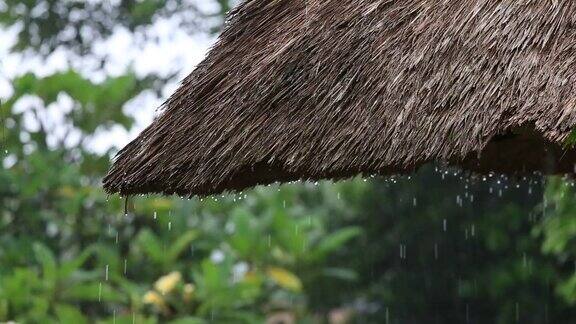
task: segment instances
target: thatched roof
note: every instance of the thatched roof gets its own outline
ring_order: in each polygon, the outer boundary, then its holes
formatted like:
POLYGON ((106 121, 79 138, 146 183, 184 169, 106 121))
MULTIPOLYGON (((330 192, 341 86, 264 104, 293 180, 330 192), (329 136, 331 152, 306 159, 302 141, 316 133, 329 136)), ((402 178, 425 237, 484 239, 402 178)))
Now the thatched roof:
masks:
POLYGON ((359 174, 387 174, 410 171, 429 161, 441 161, 477 171, 526 172, 530 171, 573 172, 576 153, 561 146, 576 124, 576 0, 247 0, 232 12, 223 34, 205 59, 165 104, 161 115, 135 140, 121 150, 103 184, 107 191, 125 194, 150 193, 201 195, 241 189, 259 184, 300 179, 344 178, 359 174))

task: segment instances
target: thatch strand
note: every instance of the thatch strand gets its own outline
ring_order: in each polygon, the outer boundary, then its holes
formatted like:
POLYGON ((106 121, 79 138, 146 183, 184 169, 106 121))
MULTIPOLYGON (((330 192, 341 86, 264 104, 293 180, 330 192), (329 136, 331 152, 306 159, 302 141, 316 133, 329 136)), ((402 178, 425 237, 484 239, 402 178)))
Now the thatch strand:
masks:
POLYGON ((164 105, 161 115, 135 140, 120 151, 104 183, 106 190, 123 194, 156 193, 187 195, 204 195, 278 181, 348 177, 358 174, 388 174, 409 171, 428 161, 441 161, 480 171, 522 172, 526 171, 573 172, 576 156, 573 150, 564 150, 561 146, 576 124, 576 0, 249 0, 232 12, 222 35, 207 57, 164 105))

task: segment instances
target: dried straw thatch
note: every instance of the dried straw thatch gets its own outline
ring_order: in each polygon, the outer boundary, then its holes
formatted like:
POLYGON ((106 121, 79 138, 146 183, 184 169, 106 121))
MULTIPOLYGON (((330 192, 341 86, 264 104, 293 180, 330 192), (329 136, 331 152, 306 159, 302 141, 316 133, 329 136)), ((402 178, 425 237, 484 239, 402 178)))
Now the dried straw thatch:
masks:
POLYGON ((410 171, 427 161, 441 161, 477 171, 521 172, 526 171, 573 172, 576 152, 562 147, 576 122, 576 0, 248 0, 232 12, 224 32, 207 57, 165 104, 163 112, 140 136, 121 151, 104 182, 107 191, 131 194, 155 192, 168 194, 201 195, 240 189, 258 184, 299 179, 341 178, 361 174, 386 174, 410 171))

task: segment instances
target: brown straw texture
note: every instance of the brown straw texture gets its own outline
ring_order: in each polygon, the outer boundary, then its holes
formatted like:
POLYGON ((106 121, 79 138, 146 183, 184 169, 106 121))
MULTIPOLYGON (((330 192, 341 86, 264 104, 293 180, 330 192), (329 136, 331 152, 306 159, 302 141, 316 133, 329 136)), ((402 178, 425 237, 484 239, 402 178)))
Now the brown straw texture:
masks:
POLYGON ((120 151, 103 185, 108 192, 126 195, 144 193, 180 194, 184 196, 212 194, 280 181, 303 179, 345 178, 359 174, 388 174, 409 172, 426 162, 435 161, 481 172, 496 171, 509 173, 539 171, 547 173, 574 172, 575 152, 563 145, 576 123, 576 0, 248 0, 233 11, 219 40, 205 59, 164 105, 161 115, 137 138, 120 151))

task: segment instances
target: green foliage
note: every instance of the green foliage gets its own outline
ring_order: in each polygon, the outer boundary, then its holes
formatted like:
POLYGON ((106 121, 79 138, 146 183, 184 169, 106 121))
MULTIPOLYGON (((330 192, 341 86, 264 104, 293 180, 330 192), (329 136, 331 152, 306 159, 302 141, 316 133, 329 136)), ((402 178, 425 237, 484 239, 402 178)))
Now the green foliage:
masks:
POLYGON ((0 286, 0 300, 5 307, 0 314, 0 319, 5 320, 11 318, 11 314, 22 314, 17 318, 31 322, 65 322, 72 320, 86 323, 87 319, 79 310, 72 306, 79 303, 103 301, 116 302, 124 301, 124 297, 107 283, 96 284, 95 280, 100 276, 99 272, 95 270, 86 271, 83 267, 89 258, 98 252, 98 246, 90 246, 78 255, 68 260, 58 261, 52 251, 41 243, 34 243, 32 248, 33 252, 32 264, 28 267, 16 268, 3 274, 3 282, 0 286))

